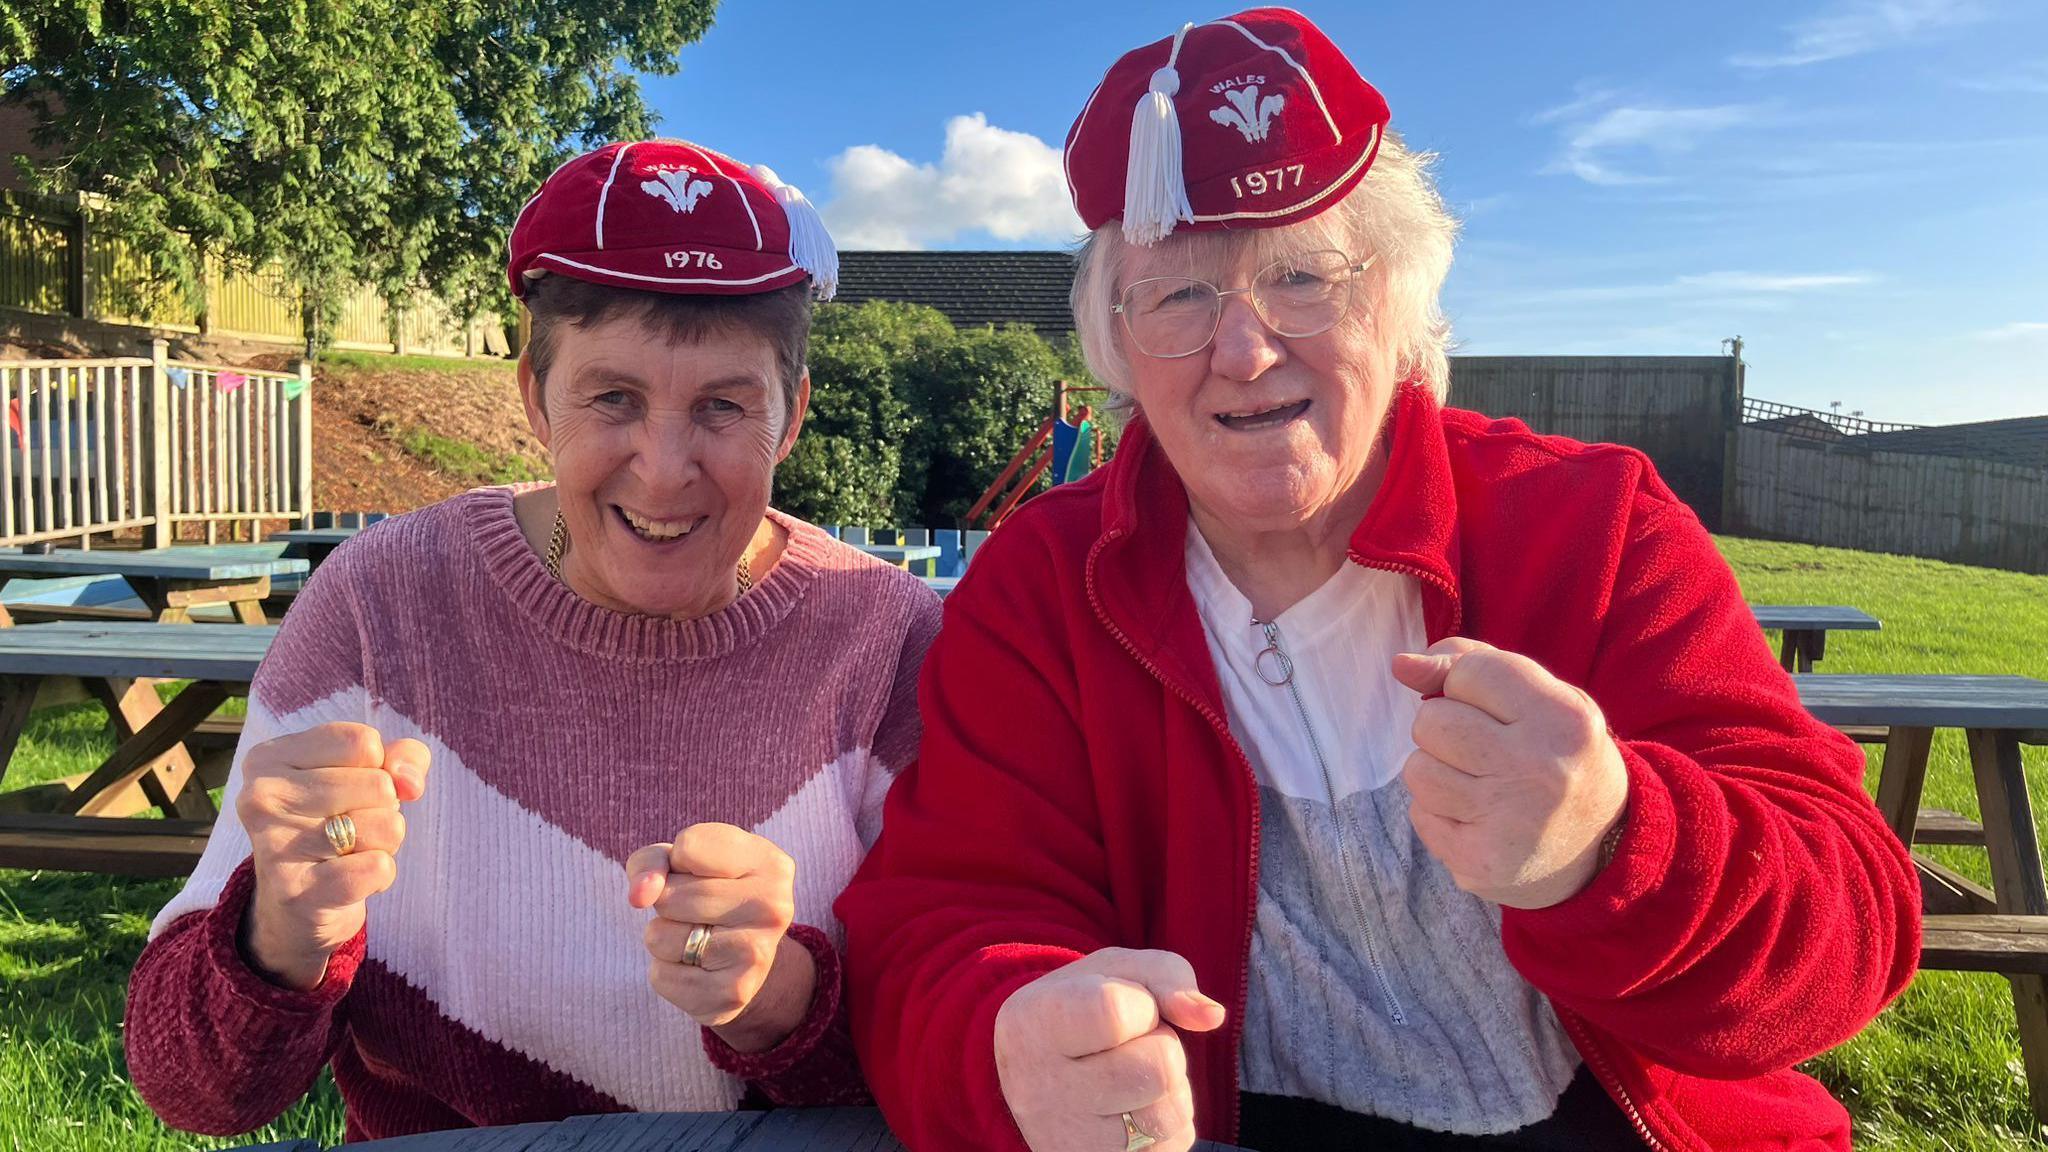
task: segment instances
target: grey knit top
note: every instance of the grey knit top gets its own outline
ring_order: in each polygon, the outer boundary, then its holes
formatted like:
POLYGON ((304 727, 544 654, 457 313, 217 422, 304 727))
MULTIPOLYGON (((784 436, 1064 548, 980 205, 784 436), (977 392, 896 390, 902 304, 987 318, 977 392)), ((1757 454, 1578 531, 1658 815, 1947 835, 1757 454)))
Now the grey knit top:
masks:
POLYGON ((1245 1091, 1305 1098, 1431 1130, 1468 1134, 1506 1133, 1549 1117, 1581 1062, 1547 1000, 1513 970, 1501 945, 1499 908, 1463 892, 1421 843, 1410 824, 1401 767, 1414 747, 1410 733, 1420 698, 1391 678, 1391 656, 1426 646, 1419 592, 1412 578, 1348 563, 1331 581, 1269 622, 1259 622, 1191 524, 1187 543, 1187 576, 1223 689, 1229 722, 1260 780, 1259 885, 1240 1076, 1245 1091))

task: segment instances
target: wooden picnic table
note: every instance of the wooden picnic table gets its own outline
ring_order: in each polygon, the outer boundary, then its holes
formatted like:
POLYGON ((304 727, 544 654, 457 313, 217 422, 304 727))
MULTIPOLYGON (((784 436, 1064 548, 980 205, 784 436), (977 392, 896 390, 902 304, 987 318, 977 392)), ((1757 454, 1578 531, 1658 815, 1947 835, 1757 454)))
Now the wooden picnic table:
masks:
MULTIPOLYGON (((900 1152, 903 1146, 891 1135, 879 1112, 872 1109, 780 1109, 715 1113, 630 1113, 577 1117, 558 1122, 429 1133, 347 1145, 348 1152, 715 1152, 900 1152)), ((247 1147, 241 1152, 327 1152, 317 1141, 304 1140, 247 1147)), ((1201 1140, 1193 1146, 1200 1152, 1242 1152, 1230 1146, 1201 1140)))
POLYGON ((869 555, 908 570, 919 571, 920 575, 931 575, 942 549, 935 545, 907 545, 862 543, 853 545, 869 555), (922 568, 913 568, 917 564, 922 568))
POLYGON ((155 876, 185 875, 196 862, 216 813, 207 790, 224 784, 240 722, 231 720, 209 735, 208 719, 228 698, 244 695, 276 633, 275 626, 232 628, 211 625, 68 621, 0 629, 0 784, 38 695, 53 680, 77 680, 107 707, 118 740, 114 752, 93 771, 70 782, 0 794, 0 867, 57 869, 155 876), (161 702, 153 683, 158 679, 191 680, 168 704, 161 702), (152 806, 167 819, 141 820, 127 818, 152 806))
MULTIPOLYGON (((261 545, 221 545, 132 550, 57 550, 40 554, 0 550, 0 577, 56 577, 86 575, 119 575, 134 589, 149 618, 164 623, 188 623, 193 606, 226 604, 242 624, 267 624, 261 602, 271 594, 271 577, 305 573, 311 568, 307 560, 280 556, 276 549, 261 545)), ((44 618, 65 616, 62 606, 37 607, 36 614, 44 618)), ((0 628, 14 623, 4 605, 0 605, 0 628)))
POLYGON ((340 546, 363 530, 359 527, 338 527, 334 528, 298 529, 271 533, 265 537, 266 541, 281 542, 298 547, 311 568, 316 568, 340 546))
POLYGON ((1803 703, 1814 716, 1838 728, 1885 727, 1888 731, 1876 798, 1884 818, 1903 843, 1981 843, 1988 853, 1993 885, 1990 890, 1915 852, 1926 912, 1921 961, 1922 967, 2003 973, 2011 980, 2033 1115, 2048 1122, 2048 885, 2022 760, 2022 745, 2048 745, 2048 682, 2017 676, 1807 674, 1794 676, 1803 703), (1981 826, 1952 814, 1920 808, 1933 732, 1938 728, 1959 728, 1965 735, 1982 819, 1981 826))
POLYGON ((1752 610, 1762 629, 1782 632, 1781 663, 1787 671, 1803 673, 1812 672, 1814 663, 1824 657, 1828 631, 1881 631, 1881 623, 1875 618, 1853 607, 1829 606, 1752 605, 1752 610))

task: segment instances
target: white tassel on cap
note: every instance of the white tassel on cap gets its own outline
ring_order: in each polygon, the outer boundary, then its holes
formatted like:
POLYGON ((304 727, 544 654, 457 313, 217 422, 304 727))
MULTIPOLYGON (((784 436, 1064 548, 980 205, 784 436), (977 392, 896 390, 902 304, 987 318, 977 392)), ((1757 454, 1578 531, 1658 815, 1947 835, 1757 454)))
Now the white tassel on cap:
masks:
POLYGON ((1177 223, 1194 219, 1183 175, 1181 136, 1173 97, 1177 94, 1180 82, 1175 66, 1182 41, 1193 25, 1188 23, 1175 36, 1167 64, 1152 74, 1147 93, 1139 98, 1133 112, 1121 229, 1127 242, 1146 247, 1170 235, 1177 223))
POLYGON ((755 165, 752 170, 774 194, 783 210, 790 232, 790 254, 791 262, 811 275, 819 300, 830 300, 836 293, 839 265, 836 247, 815 206, 794 186, 785 182, 767 165, 755 165))

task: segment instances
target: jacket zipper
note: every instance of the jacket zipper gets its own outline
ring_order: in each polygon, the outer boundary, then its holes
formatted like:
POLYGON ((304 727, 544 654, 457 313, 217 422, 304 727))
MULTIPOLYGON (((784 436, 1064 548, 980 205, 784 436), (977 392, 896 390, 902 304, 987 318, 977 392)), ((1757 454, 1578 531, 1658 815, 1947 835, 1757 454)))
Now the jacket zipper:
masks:
POLYGON ((1587 1043, 1588 1039, 1575 1024, 1576 1017, 1567 1010, 1558 1010, 1559 1020, 1583 1057, 1588 1061, 1597 1079, 1606 1087, 1617 1104, 1623 1111, 1639 1136, 1652 1152, 1669 1152, 1668 1148, 1651 1130, 1620 1078, 1614 1074, 1597 1046, 1587 1043))
POLYGON ((1359 928, 1366 959, 1388 1009, 1393 1025, 1406 1026, 1406 1016, 1382 960, 1356 875, 1333 776, 1297 684, 1294 663, 1281 644, 1280 631, 1276 622, 1253 620, 1254 625, 1261 629, 1268 646, 1255 657, 1255 668, 1261 680, 1274 687, 1286 687, 1324 782, 1337 838, 1339 868, 1359 928))
MULTIPOLYGON (((1248 893, 1239 952, 1240 962, 1235 997, 1229 1017, 1230 1039, 1233 1062, 1242 1048, 1244 1006, 1248 1003, 1250 958, 1255 933, 1259 863, 1257 847, 1261 807, 1255 772, 1247 756, 1230 733, 1226 721, 1201 700, 1168 677, 1155 663, 1143 656, 1128 636, 1113 622, 1102 605, 1096 583, 1096 562, 1102 547, 1123 534, 1119 531, 1103 535, 1091 549, 1085 568, 1086 593, 1099 622, 1140 667, 1167 689, 1204 717, 1235 758, 1241 770, 1241 779, 1251 818, 1251 842, 1253 846, 1247 861, 1248 893)), ((1227 1135, 1234 1139, 1240 1128, 1241 1102, 1235 1089, 1226 1095, 1227 1135)), ((1234 1085, 1238 1074, 1233 1066, 1232 1077, 1234 1085)))

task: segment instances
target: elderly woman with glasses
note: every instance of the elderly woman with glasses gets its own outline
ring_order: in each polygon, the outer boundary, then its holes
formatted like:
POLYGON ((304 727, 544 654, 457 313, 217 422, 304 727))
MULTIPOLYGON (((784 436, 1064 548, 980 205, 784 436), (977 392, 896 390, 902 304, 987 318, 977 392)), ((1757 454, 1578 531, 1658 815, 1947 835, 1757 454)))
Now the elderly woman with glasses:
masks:
POLYGON ((1419 157, 1386 132, 1387 106, 1326 37, 1298 13, 1267 8, 1200 25, 1131 52, 1110 69, 1068 136, 1068 180, 1089 237, 1073 297, 1090 366, 1137 411, 1110 467, 1026 505, 985 547, 953 596, 923 672, 921 757, 893 787, 881 840, 842 899, 856 1043, 876 1097, 912 1149, 1185 1150, 1198 1135, 1261 1149, 1848 1149, 1845 1111, 1794 1065, 1860 1030, 1909 979, 1917 952, 1917 890, 1907 856, 1862 790, 1858 749, 1805 715, 1702 525, 1633 450, 1575 443, 1444 407, 1446 326, 1437 305, 1454 231, 1419 157))

